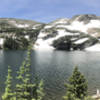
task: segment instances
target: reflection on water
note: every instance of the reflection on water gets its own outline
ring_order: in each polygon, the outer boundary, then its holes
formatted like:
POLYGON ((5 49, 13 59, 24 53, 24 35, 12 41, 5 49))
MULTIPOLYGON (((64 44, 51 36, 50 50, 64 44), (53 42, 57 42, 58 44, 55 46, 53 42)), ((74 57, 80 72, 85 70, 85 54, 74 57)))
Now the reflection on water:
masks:
MULTIPOLYGON (((92 52, 86 52, 78 51, 74 52, 56 51, 49 52, 37 51, 33 51, 32 54, 32 72, 34 78, 35 74, 37 74, 38 75, 40 79, 44 79, 46 95, 45 100, 63 100, 60 98, 64 95, 65 91, 64 84, 67 80, 67 79, 71 74, 74 66, 77 65, 79 66, 79 68, 84 74, 88 80, 89 86, 89 93, 91 94, 96 91, 97 88, 100 88, 100 53, 92 52)), ((4 85, 5 77, 7 73, 7 68, 9 64, 12 68, 13 70, 13 74, 14 78, 16 76, 16 72, 21 64, 26 54, 26 51, 0 51, 0 96, 2 93, 3 90, 4 92, 4 85)))

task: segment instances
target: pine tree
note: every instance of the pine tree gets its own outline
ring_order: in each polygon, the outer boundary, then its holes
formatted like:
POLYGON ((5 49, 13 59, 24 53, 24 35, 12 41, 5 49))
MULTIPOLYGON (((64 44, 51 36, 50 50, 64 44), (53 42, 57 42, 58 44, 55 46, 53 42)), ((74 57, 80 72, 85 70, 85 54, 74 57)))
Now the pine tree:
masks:
POLYGON ((44 93, 43 84, 44 84, 42 79, 39 83, 39 80, 37 76, 35 78, 35 86, 33 90, 34 95, 33 93, 34 100, 42 100, 45 94, 44 93))
MULTIPOLYGON (((67 88, 67 93, 65 97, 65 98, 68 97, 69 93, 74 95, 75 97, 80 99, 83 100, 83 99, 87 94, 87 88, 88 90, 87 82, 83 74, 81 74, 81 73, 78 69, 78 67, 75 67, 75 68, 72 75, 69 79, 69 83, 67 84, 65 84, 67 88)), ((65 100, 67 100, 66 98, 65 100)))
POLYGON ((92 98, 93 97, 88 96, 87 97, 86 96, 84 100, 96 100, 92 98))
POLYGON ((67 92, 66 96, 62 97, 65 99, 63 100, 81 100, 77 98, 76 99, 75 95, 69 92, 67 92))
POLYGON ((30 57, 29 59, 30 55, 30 53, 29 51, 27 57, 20 68, 20 70, 19 70, 17 79, 18 79, 20 83, 16 84, 16 98, 19 100, 32 100, 32 90, 35 85, 36 84, 32 84, 31 81, 30 65, 30 57))
POLYGON ((8 67, 8 73, 7 78, 5 84, 6 84, 5 91, 2 97, 2 100, 14 100, 14 94, 12 90, 12 76, 11 75, 12 71, 9 65, 8 67))
POLYGON ((37 92, 38 96, 38 99, 36 100, 42 100, 45 94, 44 95, 43 83, 44 85, 43 80, 41 80, 38 86, 37 92))
POLYGON ((43 87, 42 89, 43 82, 42 81, 39 83, 34 83, 32 82, 31 69, 31 48, 29 48, 27 53, 27 57, 24 61, 18 72, 18 74, 17 79, 18 79, 20 83, 16 84, 16 99, 19 100, 42 100, 43 94, 42 95, 43 87))

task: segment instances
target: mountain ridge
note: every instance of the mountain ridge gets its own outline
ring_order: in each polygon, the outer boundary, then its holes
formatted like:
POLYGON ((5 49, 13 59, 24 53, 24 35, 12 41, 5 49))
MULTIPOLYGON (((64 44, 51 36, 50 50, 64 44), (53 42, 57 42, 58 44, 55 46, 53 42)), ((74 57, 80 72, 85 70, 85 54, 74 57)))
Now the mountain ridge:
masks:
POLYGON ((11 18, 0 18, 0 45, 1 49, 5 48, 10 49, 25 49, 31 42, 32 44, 34 49, 39 50, 52 50, 57 49, 70 51, 71 50, 85 50, 94 51, 94 47, 95 49, 95 51, 100 51, 100 46, 99 48, 100 42, 100 17, 92 14, 86 14, 82 15, 77 15, 69 19, 67 18, 60 18, 50 22, 51 23, 43 23, 30 20, 19 19, 11 18), (93 49, 89 48, 92 47, 93 49), (13 48, 12 45, 14 46, 13 48), (16 46, 13 45, 18 45, 16 46), (25 45, 27 46, 24 46, 25 45))
MULTIPOLYGON (((100 27, 100 17, 95 16, 97 15, 91 15, 87 14, 85 15, 78 15, 71 18, 73 19, 58 19, 50 23, 49 23, 46 25, 44 27, 40 32, 39 37, 38 35, 39 39, 36 41, 37 47, 35 44, 35 48, 40 49, 48 49, 52 48, 53 49, 70 50, 91 50, 88 47, 95 45, 97 43, 99 44, 99 32, 96 31, 99 31, 100 27), (76 37, 75 34, 77 34, 77 39, 75 40, 80 40, 80 36, 83 41, 82 33, 83 35, 83 32, 86 38, 87 36, 89 40, 86 42, 84 39, 83 43, 81 40, 82 44, 75 45, 77 44, 73 43, 72 39, 76 37), (63 37, 64 38, 67 37, 66 42, 65 39, 62 41, 60 41, 63 37), (74 37, 68 40, 69 36, 70 36, 74 37), (94 42, 93 40, 97 40, 97 42, 94 42), (45 36, 47 39, 44 40, 45 36), (70 43, 66 43, 68 42, 70 41, 70 43), (92 38, 92 42, 91 39, 91 37, 92 38), (60 42, 58 42, 59 39, 60 42), (91 42, 91 43, 89 42, 90 40, 91 42), (70 45, 72 46, 67 46, 70 45), (55 42, 56 40, 56 44, 55 42), (62 46, 63 44, 63 48, 62 46), (73 46, 74 44, 74 48, 73 46), (47 47, 49 48, 46 48, 47 47), (68 48, 69 47, 71 48, 68 48)), ((100 47, 98 50, 96 47, 96 51, 100 51, 100 47)))

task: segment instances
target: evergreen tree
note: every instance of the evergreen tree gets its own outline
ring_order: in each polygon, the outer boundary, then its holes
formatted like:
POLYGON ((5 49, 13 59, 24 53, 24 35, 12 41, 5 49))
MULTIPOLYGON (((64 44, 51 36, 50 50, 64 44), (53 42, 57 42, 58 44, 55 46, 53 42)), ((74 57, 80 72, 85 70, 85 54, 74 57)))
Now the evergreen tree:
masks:
POLYGON ((5 84, 6 84, 5 91, 2 97, 2 100, 14 100, 14 94, 12 90, 12 76, 11 75, 12 71, 10 67, 8 65, 8 73, 7 78, 5 84))
POLYGON ((43 87, 42 89, 43 82, 38 83, 34 83, 32 82, 31 69, 31 48, 30 46, 27 53, 27 57, 20 68, 18 72, 18 74, 17 78, 19 81, 18 85, 17 83, 16 86, 16 99, 19 100, 42 100, 42 95, 43 97, 42 93, 43 87))
POLYGON ((28 51, 27 59, 25 59, 25 60, 20 68, 20 71, 19 69, 17 80, 18 78, 19 82, 20 83, 16 84, 16 98, 19 100, 32 100, 32 90, 35 85, 36 84, 32 84, 31 81, 30 65, 30 60, 29 56, 30 58, 30 54, 28 51))
POLYGON ((62 97, 65 99, 63 100, 81 100, 77 98, 76 99, 75 95, 69 92, 67 92, 67 96, 62 97))
POLYGON ((41 80, 38 86, 37 92, 38 96, 37 95, 38 99, 36 100, 42 100, 45 94, 44 95, 43 84, 43 80, 41 80))
POLYGON ((35 86, 33 90, 34 95, 33 93, 34 100, 42 100, 45 94, 44 95, 43 85, 43 81, 42 79, 39 83, 39 80, 37 76, 35 79, 35 86))
POLYGON ((84 100, 96 100, 92 98, 93 97, 88 96, 87 97, 86 96, 84 100))
MULTIPOLYGON (((80 99, 83 100, 84 98, 87 94, 87 88, 88 90, 87 82, 83 74, 81 74, 81 73, 78 69, 78 67, 75 67, 75 68, 72 75, 69 79, 69 83, 67 84, 66 85, 67 89, 67 93, 65 97, 66 98, 68 97, 69 93, 75 96, 75 97, 80 99)), ((67 100, 68 100, 68 99, 64 99, 67 100)))

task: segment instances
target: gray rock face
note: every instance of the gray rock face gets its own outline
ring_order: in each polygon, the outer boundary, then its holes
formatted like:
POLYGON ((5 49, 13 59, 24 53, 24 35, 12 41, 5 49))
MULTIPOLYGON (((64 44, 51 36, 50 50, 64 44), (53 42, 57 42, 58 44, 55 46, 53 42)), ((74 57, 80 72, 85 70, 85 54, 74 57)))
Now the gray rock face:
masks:
POLYGON ((77 21, 84 22, 84 24, 88 24, 91 20, 100 20, 100 17, 99 17, 95 15, 92 15, 87 14, 83 15, 77 15, 71 18, 73 19, 70 19, 70 22, 77 20, 77 21))
POLYGON ((88 35, 83 34, 85 33, 80 33, 79 35, 73 36, 69 36, 71 35, 67 36, 67 35, 58 39, 52 42, 54 43, 52 44, 56 49, 63 50, 68 50, 66 51, 75 50, 83 50, 88 47, 93 45, 98 42, 98 39, 95 38, 88 35))

